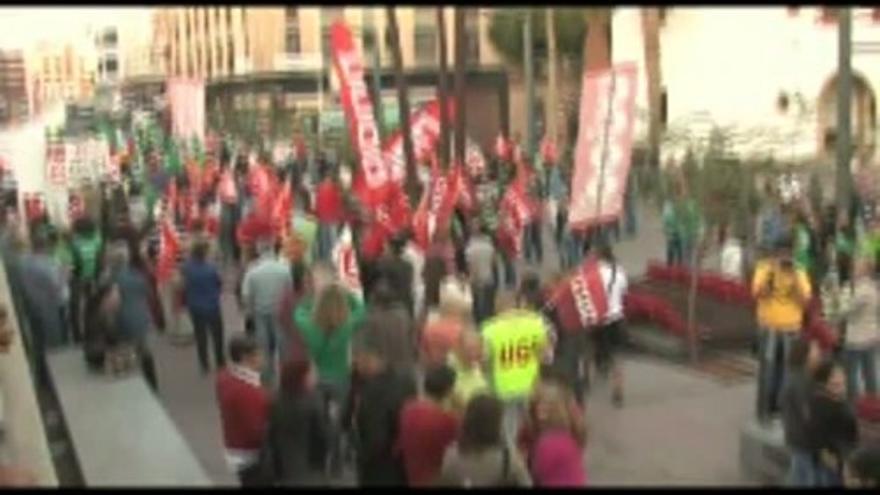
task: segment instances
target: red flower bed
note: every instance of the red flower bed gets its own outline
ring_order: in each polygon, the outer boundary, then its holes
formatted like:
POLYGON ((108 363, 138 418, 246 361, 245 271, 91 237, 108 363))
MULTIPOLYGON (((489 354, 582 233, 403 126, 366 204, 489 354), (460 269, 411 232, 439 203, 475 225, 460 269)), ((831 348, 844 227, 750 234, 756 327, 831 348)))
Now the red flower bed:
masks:
MULTIPOLYGON (((701 295, 705 295, 717 300, 751 307, 754 303, 750 288, 741 281, 728 278, 716 273, 708 272, 700 272, 697 278, 697 289, 701 295)), ((646 274, 649 279, 657 281, 663 281, 686 285, 691 283, 691 273, 686 267, 676 266, 667 266, 655 261, 648 263, 646 274)))
POLYGON ((671 306, 668 302, 654 295, 636 290, 630 290, 624 299, 624 308, 627 321, 648 321, 659 326, 671 334, 682 337, 687 335, 687 328, 684 319, 671 306))

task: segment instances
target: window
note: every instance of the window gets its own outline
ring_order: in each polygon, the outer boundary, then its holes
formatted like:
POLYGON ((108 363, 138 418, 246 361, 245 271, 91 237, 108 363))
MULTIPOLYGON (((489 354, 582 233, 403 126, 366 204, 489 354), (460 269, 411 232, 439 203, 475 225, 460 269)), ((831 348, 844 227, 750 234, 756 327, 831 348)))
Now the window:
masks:
POLYGON ((285 42, 286 52, 289 54, 298 54, 301 52, 300 41, 299 21, 298 14, 298 9, 294 7, 287 7, 285 10, 285 17, 286 21, 285 28, 285 42))
POLYGON ((420 65, 433 65, 437 63, 438 57, 437 34, 437 26, 434 9, 424 8, 417 8, 415 12, 414 38, 415 58, 416 63, 420 65))
POLYGON ((330 26, 337 20, 344 20, 344 8, 321 8, 321 16, 322 54, 325 60, 330 60, 330 26))

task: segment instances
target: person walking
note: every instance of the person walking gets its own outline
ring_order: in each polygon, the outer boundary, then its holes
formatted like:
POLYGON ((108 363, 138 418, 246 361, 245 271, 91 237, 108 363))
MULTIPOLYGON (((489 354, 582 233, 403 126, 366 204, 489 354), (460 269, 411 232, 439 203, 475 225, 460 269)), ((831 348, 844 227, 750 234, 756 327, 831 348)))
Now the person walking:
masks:
POLYGON ((840 365, 832 361, 826 361, 819 366, 814 374, 815 390, 809 405, 809 418, 807 424, 810 443, 818 460, 816 486, 823 487, 842 487, 844 462, 857 445, 858 433, 855 414, 846 400, 846 385, 844 371, 840 365))
POLYGON ((451 396, 456 379, 456 374, 449 366, 443 365, 429 369, 426 373, 424 381, 424 396, 411 399, 404 405, 400 416, 399 445, 407 476, 408 487, 428 487, 435 481, 441 470, 444 456, 449 445, 453 443, 458 434, 458 418, 447 409, 446 405, 451 396))
POLYGON ((304 359, 286 361, 281 370, 279 392, 270 409, 267 431, 261 455, 262 475, 267 482, 274 486, 327 486, 328 480, 324 469, 330 435, 326 412, 317 387, 317 371, 312 363, 304 359))
POLYGON ((153 355, 148 342, 148 335, 150 330, 154 325, 149 305, 149 284, 142 274, 131 266, 129 253, 127 245, 121 243, 110 248, 108 268, 109 279, 118 287, 119 294, 118 330, 121 341, 132 345, 140 361, 144 376, 154 392, 158 392, 158 382, 153 355))
POLYGON ((786 444, 791 453, 786 485, 792 487, 816 487, 817 467, 809 441, 808 423, 810 402, 813 392, 813 384, 812 375, 820 363, 821 353, 817 343, 798 338, 793 344, 789 357, 787 378, 780 395, 780 404, 786 444))
POLYGON ((782 238, 771 256, 758 262, 752 281, 752 292, 757 301, 757 317, 759 328, 759 360, 757 414, 760 421, 768 422, 773 414, 777 411, 778 391, 785 379, 785 369, 783 363, 787 361, 793 342, 802 334, 803 316, 811 297, 811 286, 807 272, 796 266, 791 255, 792 244, 790 239, 782 238), (777 358, 780 348, 783 358, 781 363, 777 358))
POLYGON ((82 334, 83 307, 90 298, 95 289, 104 249, 104 242, 100 231, 95 225, 91 218, 85 217, 77 220, 74 224, 71 246, 71 252, 73 259, 73 279, 71 295, 71 328, 74 341, 80 341, 82 334))
POLYGON ((374 290, 367 311, 363 327, 359 332, 371 334, 381 345, 384 355, 388 362, 403 374, 409 374, 414 376, 416 369, 416 357, 417 353, 415 324, 403 302, 396 300, 395 295, 387 281, 380 280, 374 290))
POLYGON ((258 257, 248 269, 242 283, 242 300, 247 314, 253 318, 256 337, 261 346, 266 357, 262 374, 265 385, 274 388, 276 372, 279 360, 278 356, 287 356, 287 340, 281 329, 280 323, 278 318, 285 294, 293 288, 290 266, 275 253, 273 240, 266 238, 256 240, 258 257))
POLYGON ((543 301, 540 282, 535 274, 528 274, 524 277, 517 295, 516 307, 502 311, 498 316, 484 323, 482 332, 490 365, 493 392, 505 403, 505 430, 509 438, 514 438, 525 408, 525 403, 539 376, 541 362, 552 362, 554 330, 539 311, 543 301))
POLYGON ((205 241, 198 241, 193 247, 190 259, 185 263, 182 269, 184 284, 184 297, 192 319, 196 341, 198 357, 201 370, 203 374, 209 373, 211 369, 208 358, 208 345, 209 335, 213 345, 215 366, 219 369, 225 365, 224 346, 224 332, 220 298, 221 298, 222 280, 217 268, 207 260, 210 247, 205 241))
POLYGON ((481 488, 496 487, 530 487, 532 483, 525 463, 515 448, 511 447, 503 434, 503 404, 496 398, 487 394, 480 394, 473 398, 468 405, 461 423, 460 435, 455 443, 449 447, 444 457, 441 473, 436 484, 443 487, 481 488))
POLYGON ((221 370, 216 379, 216 395, 220 413, 226 461, 238 478, 242 487, 252 487, 260 484, 259 453, 264 440, 268 421, 269 395, 261 385, 260 372, 263 368, 263 356, 260 347, 252 337, 237 335, 230 340, 228 348, 231 365, 221 370))
POLYGON ((625 343, 625 324, 624 301, 628 288, 628 279, 622 266, 618 263, 610 245, 601 243, 597 248, 600 275, 606 290, 607 304, 607 311, 603 320, 590 334, 595 354, 595 365, 600 376, 607 376, 610 372, 612 383, 612 402, 617 407, 621 407, 623 403, 623 372, 620 362, 617 358, 618 349, 625 343))
POLYGON ((398 430, 402 408, 408 399, 416 395, 416 384, 412 377, 398 372, 382 355, 381 344, 370 335, 361 334, 356 337, 354 350, 356 373, 351 395, 343 416, 352 431, 357 453, 357 468, 359 487, 389 487, 406 485, 406 474, 398 442, 398 430))
POLYGON ((873 277, 872 261, 860 259, 856 265, 855 286, 850 303, 850 308, 843 345, 843 350, 847 381, 847 395, 850 403, 854 403, 860 393, 859 373, 863 376, 864 390, 865 395, 877 395, 877 380, 876 353, 880 345, 880 293, 873 277))
POLYGON ((469 275, 473 297, 473 314, 476 325, 480 324, 495 314, 495 301, 496 289, 493 271, 495 264, 495 251, 492 241, 486 228, 475 224, 473 233, 466 250, 466 255, 469 275))
POLYGON ((565 488, 584 487, 587 483, 587 475, 584 465, 584 450, 586 442, 586 428, 583 417, 583 412, 577 405, 571 392, 561 385, 545 383, 535 389, 531 413, 535 439, 530 447, 528 456, 531 476, 536 487, 548 487, 565 488))

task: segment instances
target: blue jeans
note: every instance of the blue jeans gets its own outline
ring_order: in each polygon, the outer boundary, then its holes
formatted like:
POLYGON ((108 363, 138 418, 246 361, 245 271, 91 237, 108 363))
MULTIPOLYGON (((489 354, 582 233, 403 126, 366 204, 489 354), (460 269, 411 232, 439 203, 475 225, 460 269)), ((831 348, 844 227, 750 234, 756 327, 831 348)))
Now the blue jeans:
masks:
POLYGON ((535 262, 541 264, 543 260, 542 227, 542 223, 535 221, 527 225, 523 234, 524 236, 524 253, 526 261, 530 263, 535 262))
POLYGON ((858 376, 860 371, 863 377, 865 388, 865 394, 877 394, 877 371, 875 357, 875 349, 844 349, 844 361, 847 379, 847 395, 851 403, 859 396, 859 383, 858 376))
POLYGON ((253 318, 257 342, 264 354, 264 367, 261 375, 264 386, 270 387, 274 387, 277 367, 287 354, 288 343, 282 332, 282 328, 274 315, 256 314, 253 318))
POLYGON ((813 487, 817 486, 817 467, 813 455, 809 452, 798 450, 792 450, 791 452, 789 469, 786 480, 786 487, 803 488, 813 487))
POLYGON ((329 260, 334 246, 336 242, 337 232, 337 225, 333 224, 320 223, 318 226, 317 239, 317 246, 318 252, 316 253, 319 260, 324 261, 329 260))
MULTIPOLYGON (((502 258, 503 273, 505 284, 508 289, 514 289, 516 286, 517 275, 516 277, 516 268, 514 260, 510 258, 507 254, 502 254, 501 258, 502 258)), ((500 279, 499 281, 495 286, 500 286, 500 279)), ((498 278, 502 278, 499 275, 498 278)))
POLYGON ((799 338, 799 332, 784 333, 765 329, 759 329, 759 356, 757 411, 759 419, 765 419, 778 410, 778 397, 785 379, 786 365, 793 342, 799 338))

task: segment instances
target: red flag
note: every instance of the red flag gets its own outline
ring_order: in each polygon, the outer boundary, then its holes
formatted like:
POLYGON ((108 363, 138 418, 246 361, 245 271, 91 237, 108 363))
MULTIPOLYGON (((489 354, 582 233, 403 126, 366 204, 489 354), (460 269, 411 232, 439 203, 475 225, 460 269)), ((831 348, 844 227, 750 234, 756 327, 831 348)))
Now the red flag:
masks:
POLYGON ((543 161, 546 166, 551 166, 555 164, 558 158, 558 153, 555 142, 549 136, 545 136, 542 142, 541 147, 541 152, 543 161))
POLYGON ((496 139, 495 146, 495 153, 496 157, 502 160, 510 160, 510 144, 505 138, 502 133, 499 133, 496 139))
POLYGON ((272 210, 271 217, 274 230, 279 239, 286 236, 290 227, 290 211, 293 205, 293 199, 289 182, 286 182, 281 185, 281 190, 277 198, 272 206, 272 210))
POLYGON ((601 275, 599 261, 594 257, 589 257, 573 275, 559 284, 550 302, 555 308, 561 325, 565 331, 576 331, 600 324, 604 321, 608 311, 608 304, 605 286, 601 275))

